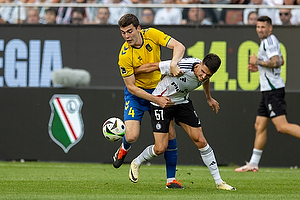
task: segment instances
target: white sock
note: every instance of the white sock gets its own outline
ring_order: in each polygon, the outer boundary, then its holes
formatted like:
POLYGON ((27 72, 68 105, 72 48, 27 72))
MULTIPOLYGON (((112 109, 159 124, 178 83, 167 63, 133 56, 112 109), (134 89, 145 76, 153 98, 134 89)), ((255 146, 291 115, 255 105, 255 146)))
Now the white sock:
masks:
POLYGON ((167 183, 174 182, 172 181, 177 179, 173 178, 167 178, 167 183))
POLYGON ((203 161, 208 168, 215 181, 216 184, 219 184, 224 181, 221 179, 219 171, 215 157, 214 153, 211 147, 207 144, 208 145, 203 148, 199 149, 200 153, 201 156, 203 161))
POLYGON ((259 163, 262 155, 263 150, 259 150, 254 148, 253 151, 253 153, 249 162, 250 165, 253 166, 258 166, 259 163))
POLYGON ((137 157, 134 160, 134 161, 137 165, 141 165, 142 163, 151 159, 154 157, 158 157, 157 156, 155 153, 153 147, 154 149, 154 145, 149 145, 151 146, 146 147, 142 153, 137 157))

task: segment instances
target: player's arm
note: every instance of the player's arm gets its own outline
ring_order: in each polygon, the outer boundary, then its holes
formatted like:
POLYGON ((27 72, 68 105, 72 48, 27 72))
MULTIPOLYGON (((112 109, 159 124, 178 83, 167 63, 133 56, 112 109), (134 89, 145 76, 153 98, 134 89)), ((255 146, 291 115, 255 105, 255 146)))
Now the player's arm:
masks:
POLYGON ((127 77, 123 77, 124 82, 129 92, 134 95, 141 98, 148 100, 157 104, 161 107, 164 108, 175 104, 174 103, 173 101, 172 103, 168 97, 158 97, 146 92, 146 91, 140 88, 135 85, 135 77, 133 73, 132 75, 127 77))
POLYGON ((135 74, 146 73, 152 72, 156 70, 159 70, 159 64, 158 62, 156 63, 150 63, 144 64, 134 69, 134 72, 135 74))
POLYGON ((216 100, 211 97, 210 90, 210 83, 209 79, 203 83, 203 87, 206 97, 208 105, 213 109, 211 110, 215 110, 216 112, 217 114, 219 110, 220 109, 219 104, 216 100))
POLYGON ((179 76, 183 74, 183 73, 177 65, 179 61, 183 58, 185 51, 185 46, 181 43, 175 39, 173 38, 172 37, 167 45, 168 48, 173 50, 173 55, 172 60, 170 66, 170 74, 173 76, 179 76))
POLYGON ((272 57, 267 61, 258 60, 257 56, 253 53, 253 55, 250 55, 249 58, 249 64, 258 65, 259 65, 263 67, 270 68, 277 68, 281 66, 282 65, 282 61, 281 63, 280 60, 279 55, 276 55, 272 57))

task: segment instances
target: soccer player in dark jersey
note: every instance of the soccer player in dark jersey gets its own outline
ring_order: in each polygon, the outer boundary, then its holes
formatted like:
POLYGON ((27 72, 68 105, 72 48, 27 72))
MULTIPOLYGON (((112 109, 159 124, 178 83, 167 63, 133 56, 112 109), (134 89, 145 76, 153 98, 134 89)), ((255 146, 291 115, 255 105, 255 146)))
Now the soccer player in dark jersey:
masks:
POLYGON ((262 94, 261 102, 259 106, 256 118, 255 127, 256 133, 253 151, 250 162, 243 166, 235 169, 238 172, 246 172, 248 171, 257 172, 259 163, 267 140, 267 123, 271 120, 279 133, 288 134, 295 137, 300 138, 300 125, 288 123, 286 116, 286 103, 284 99, 285 95, 285 85, 283 80, 280 75, 281 73, 281 67, 284 63, 280 48, 280 44, 277 38, 272 33, 273 26, 272 25, 272 20, 267 16, 262 16, 258 18, 256 29, 258 36, 261 42, 257 56, 254 54, 250 56, 248 68, 251 72, 255 72, 259 71, 260 77, 260 90, 262 94))
POLYGON ((211 97, 209 84, 209 80, 218 69, 220 67, 221 61, 218 55, 211 53, 206 55, 202 61, 197 58, 184 58, 178 63, 180 70, 184 72, 183 76, 175 77, 170 75, 170 65, 171 61, 165 61, 142 66, 136 70, 136 73, 142 73, 145 69, 159 70, 164 75, 162 79, 158 84, 152 94, 156 96, 161 96, 170 98, 174 105, 164 108, 153 102, 151 102, 151 117, 153 132, 155 140, 155 144, 149 146, 137 157, 131 162, 129 173, 129 177, 132 182, 138 182, 139 170, 142 163, 151 159, 165 152, 167 148, 169 127, 171 121, 175 120, 176 124, 180 125, 194 142, 198 149, 203 161, 208 168, 214 179, 218 189, 227 190, 236 190, 235 188, 227 184, 222 180, 219 172, 217 162, 213 150, 207 142, 203 134, 200 121, 193 106, 192 102, 189 97, 189 93, 203 84, 203 86, 209 106, 218 113, 219 109, 219 103, 211 97))
MULTIPOLYGON (((171 74, 175 76, 180 75, 181 72, 177 64, 183 56, 185 51, 185 46, 170 36, 155 28, 141 29, 138 18, 132 14, 126 14, 121 17, 118 23, 123 37, 125 41, 121 48, 119 55, 119 62, 120 72, 123 78, 125 85, 125 94, 124 117, 126 128, 126 132, 120 147, 113 156, 113 166, 118 169, 122 164, 131 146, 138 138, 140 131, 140 125, 144 112, 150 112, 150 101, 156 103, 162 107, 166 107, 175 104, 167 97, 158 97, 151 94, 161 78, 161 75, 159 71, 153 71, 148 73, 138 74, 134 74, 134 69, 146 63, 160 62, 161 48, 163 46, 173 50, 173 57, 171 63, 171 74)), ((168 150, 165 154, 167 178, 167 188, 182 188, 181 184, 175 179, 177 159, 177 143, 175 135, 175 130, 171 122, 171 126, 169 134, 168 150)))

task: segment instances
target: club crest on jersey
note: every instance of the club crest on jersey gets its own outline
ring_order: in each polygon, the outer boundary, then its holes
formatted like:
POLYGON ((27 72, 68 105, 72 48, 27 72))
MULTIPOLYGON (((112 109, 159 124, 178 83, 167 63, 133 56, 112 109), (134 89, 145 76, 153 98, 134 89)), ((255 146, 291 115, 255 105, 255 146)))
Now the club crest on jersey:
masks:
POLYGON ((63 149, 67 154, 71 147, 78 143, 82 138, 84 134, 84 127, 82 118, 81 114, 81 110, 83 103, 81 99, 78 95, 60 94, 55 94, 49 102, 51 109, 51 114, 48 126, 48 131, 50 136, 53 141, 63 149))
POLYGON ((148 44, 146 45, 146 49, 150 52, 153 50, 151 46, 148 44))

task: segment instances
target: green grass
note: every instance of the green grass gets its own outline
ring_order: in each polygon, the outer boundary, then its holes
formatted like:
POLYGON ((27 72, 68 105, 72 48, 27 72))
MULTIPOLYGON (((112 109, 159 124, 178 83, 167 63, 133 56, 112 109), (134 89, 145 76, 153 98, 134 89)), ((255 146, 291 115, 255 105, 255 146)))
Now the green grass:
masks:
POLYGON ((225 191, 217 190, 213 180, 207 168, 202 166, 178 166, 177 177, 187 189, 183 190, 165 189, 165 167, 162 165, 142 165, 140 172, 140 177, 139 182, 135 184, 130 182, 128 178, 129 165, 125 164, 118 169, 114 169, 112 165, 106 164, 73 163, 31 162, 0 162, 0 199, 40 199, 44 200, 51 199, 81 199, 85 200, 92 199, 170 199, 233 199, 300 199, 300 169, 278 168, 260 168, 260 171, 256 173, 249 172, 245 173, 240 173, 234 172, 234 167, 220 167, 220 172, 223 179, 231 185, 237 188, 237 191, 225 191))

